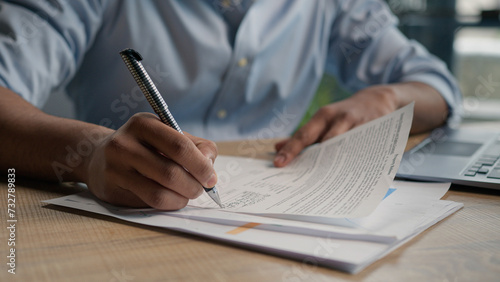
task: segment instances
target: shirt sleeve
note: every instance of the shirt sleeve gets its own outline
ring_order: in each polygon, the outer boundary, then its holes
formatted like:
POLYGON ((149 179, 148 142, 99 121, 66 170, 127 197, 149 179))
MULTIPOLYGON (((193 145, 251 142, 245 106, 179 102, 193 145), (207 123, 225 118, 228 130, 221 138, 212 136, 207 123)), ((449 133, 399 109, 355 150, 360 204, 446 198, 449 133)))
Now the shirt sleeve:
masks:
POLYGON ((0 8, 0 85, 12 90, 34 105, 40 107, 44 104, 50 93, 64 86, 71 79, 82 60, 100 26, 104 7, 103 1, 23 0, 25 1, 2 1, 0 8))
POLYGON ((415 81, 425 83, 433 87, 443 96, 449 107, 449 123, 459 123, 461 118, 461 106, 462 96, 456 81, 442 61, 428 52, 421 44, 405 37, 397 28, 398 21, 384 2, 376 0, 351 0, 349 1, 338 1, 337 16, 332 26, 326 71, 336 76, 341 84, 351 91, 356 91, 371 85, 415 81))

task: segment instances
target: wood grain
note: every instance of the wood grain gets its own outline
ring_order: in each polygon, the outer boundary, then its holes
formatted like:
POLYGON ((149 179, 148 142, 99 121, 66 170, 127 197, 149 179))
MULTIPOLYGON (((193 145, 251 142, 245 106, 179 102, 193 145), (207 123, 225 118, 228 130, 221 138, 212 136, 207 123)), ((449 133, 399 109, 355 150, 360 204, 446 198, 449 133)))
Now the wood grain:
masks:
MULTIPOLYGON (((0 281, 361 281, 500 281, 500 192, 455 186, 445 195, 445 199, 465 203, 464 208, 426 231, 357 275, 350 275, 326 268, 261 253, 203 238, 163 229, 143 226, 89 213, 44 204, 40 201, 78 192, 81 189, 69 184, 63 185, 16 178, 16 211, 18 218, 16 225, 16 275, 7 273, 8 238, 6 206, 7 202, 7 172, 0 172, 4 179, 0 184, 1 228, 0 237, 0 255, 3 265, 0 272, 0 281)), ((272 159, 274 140, 256 140, 252 141, 219 143, 219 154, 272 159)))

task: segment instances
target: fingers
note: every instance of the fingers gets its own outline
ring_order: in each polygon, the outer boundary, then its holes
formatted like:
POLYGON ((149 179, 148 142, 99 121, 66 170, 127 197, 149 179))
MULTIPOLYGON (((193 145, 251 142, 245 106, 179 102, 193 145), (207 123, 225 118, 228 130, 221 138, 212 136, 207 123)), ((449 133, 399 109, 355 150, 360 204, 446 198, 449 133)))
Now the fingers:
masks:
POLYGON ((330 127, 327 131, 321 138, 320 142, 323 142, 334 137, 346 132, 356 126, 356 124, 352 121, 343 120, 340 122, 335 122, 333 126, 330 127))
POLYGON ((177 210, 186 206, 189 199, 173 191, 162 186, 148 178, 136 172, 130 172, 123 174, 122 173, 109 176, 113 179, 113 186, 109 187, 103 197, 103 200, 115 205, 140 208, 141 207, 151 207, 163 210, 177 210))
POLYGON ((184 134, 193 141, 193 142, 198 149, 203 155, 211 160, 212 166, 215 161, 216 156, 217 158, 218 152, 217 147, 215 143, 211 141, 198 137, 197 137, 185 132, 184 134))
POLYGON ((86 181, 91 191, 101 199, 111 203, 135 207, 149 206, 160 209, 169 210, 179 209, 187 205, 188 201, 197 197, 203 193, 203 187, 214 187, 217 180, 213 166, 214 161, 217 155, 217 148, 213 142, 187 134, 183 135, 160 121, 155 115, 143 113, 134 115, 126 124, 106 138, 94 151, 88 164, 88 177, 86 181))
MULTIPOLYGON (((155 149, 149 148, 138 142, 133 138, 128 138, 124 136, 119 136, 112 139, 107 149, 106 156, 110 166, 116 170, 120 171, 125 175, 131 172, 138 173, 155 182, 165 188, 172 190, 186 198, 193 199, 198 197, 203 191, 201 184, 186 170, 173 161, 158 153, 155 149)), ((119 187, 125 187, 121 183, 119 187)), ((133 188, 127 190, 135 191, 133 188)))
POLYGON ((337 111, 337 107, 331 106, 321 108, 311 119, 308 123, 301 128, 290 138, 282 141, 276 144, 277 153, 273 163, 277 167, 282 167, 288 164, 306 147, 317 142, 321 142, 343 133, 351 129, 355 125, 355 121, 342 112, 337 111))
POLYGON ((341 134, 359 125, 394 111, 398 108, 398 100, 394 86, 387 85, 369 87, 356 93, 352 96, 339 102, 333 103, 322 107, 305 126, 298 130, 290 139, 276 144, 277 153, 274 162, 275 166, 281 167, 286 165, 296 157, 304 148, 316 142, 322 142, 333 137, 341 134))
POLYGON ((289 138, 282 140, 276 143, 275 145, 275 149, 277 152, 281 150, 281 148, 291 139, 289 138))
POLYGON ((280 148, 277 153, 274 160, 274 165, 277 167, 281 167, 285 166, 292 160, 306 147, 318 141, 318 139, 324 131, 327 125, 326 121, 318 112, 308 123, 294 133, 292 137, 283 144, 279 144, 280 148))
POLYGON ((139 139, 143 142, 151 146, 182 167, 184 167, 199 183, 205 187, 211 187, 215 186, 217 179, 214 169, 212 165, 217 154, 215 145, 213 142, 199 138, 195 138, 197 145, 190 139, 190 135, 183 135, 172 128, 164 124, 155 116, 151 114, 136 114, 131 119, 131 123, 132 131, 137 134, 139 139), (203 152, 198 148, 199 146, 203 152))
POLYGON ((138 198, 148 206, 162 210, 177 210, 186 206, 189 200, 189 199, 181 195, 170 189, 165 189, 165 187, 137 173, 130 173, 127 177, 123 178, 124 182, 120 186, 123 190, 127 190, 133 193, 138 198))

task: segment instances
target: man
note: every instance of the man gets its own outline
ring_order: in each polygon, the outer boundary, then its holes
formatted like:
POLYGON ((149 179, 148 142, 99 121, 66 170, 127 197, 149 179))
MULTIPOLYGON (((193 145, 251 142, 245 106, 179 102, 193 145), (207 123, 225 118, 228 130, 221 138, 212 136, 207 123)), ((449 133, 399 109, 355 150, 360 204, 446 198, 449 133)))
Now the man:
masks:
POLYGON ((213 187, 218 179, 212 166, 217 154, 216 146, 210 141, 259 137, 259 132, 272 132, 274 137, 288 136, 294 130, 307 107, 324 72, 334 74, 343 85, 356 93, 351 98, 322 107, 311 121, 292 136, 277 144, 276 167, 285 166, 308 145, 325 140, 415 101, 415 112, 412 132, 422 132, 458 118, 457 108, 460 103, 460 93, 453 79, 442 63, 427 53, 419 44, 409 41, 398 32, 395 19, 384 3, 376 0, 252 1, 132 1, 33 1, 3 2, 0 15, 0 129, 2 136, 0 143, 0 168, 14 167, 19 175, 48 179, 85 182, 96 196, 110 203, 135 207, 150 206, 161 209, 180 209, 203 192, 202 187, 213 187), (182 135, 162 123, 150 113, 151 109, 120 58, 119 51, 129 47, 139 51, 145 58, 143 62, 183 130, 192 134, 182 135), (78 120, 64 119, 48 115, 38 110, 51 92, 65 90, 76 103, 78 120))

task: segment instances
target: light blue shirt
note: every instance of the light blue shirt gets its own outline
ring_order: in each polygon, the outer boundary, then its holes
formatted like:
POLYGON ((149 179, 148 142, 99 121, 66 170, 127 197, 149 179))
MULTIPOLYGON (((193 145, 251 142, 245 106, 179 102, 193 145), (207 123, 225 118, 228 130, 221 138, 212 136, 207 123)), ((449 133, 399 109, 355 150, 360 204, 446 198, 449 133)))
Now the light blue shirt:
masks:
POLYGON ((308 106, 325 71, 336 76, 342 85, 353 92, 371 85, 399 82, 418 81, 431 85, 443 95, 451 110, 451 119, 459 119, 460 92, 455 81, 442 62, 431 55, 419 44, 404 37, 396 27, 397 21, 384 2, 373 0, 260 0, 254 1, 244 15, 235 21, 223 13, 237 12, 238 5, 224 6, 224 1, 183 0, 159 1, 136 0, 82 1, 3 1, 0 12, 0 84, 14 91, 36 106, 41 107, 52 92, 63 90, 75 101, 78 119, 118 129, 135 112, 152 110, 119 55, 120 50, 132 47, 144 56, 143 63, 182 129, 194 135, 215 140, 279 137, 289 135, 296 127, 308 106))

